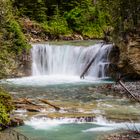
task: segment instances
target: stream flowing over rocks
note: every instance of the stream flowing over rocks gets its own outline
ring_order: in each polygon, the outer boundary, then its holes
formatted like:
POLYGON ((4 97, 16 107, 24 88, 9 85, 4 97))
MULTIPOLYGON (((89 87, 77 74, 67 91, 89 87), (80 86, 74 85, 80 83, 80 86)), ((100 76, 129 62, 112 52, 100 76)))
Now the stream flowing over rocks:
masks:
MULTIPOLYGON (((134 102, 132 102, 125 96, 120 95, 120 90, 123 91, 119 85, 114 86, 115 82, 110 79, 108 70, 110 63, 109 55, 112 48, 112 44, 105 45, 101 43, 94 44, 93 42, 87 42, 91 44, 83 47, 81 44, 78 46, 74 44, 44 44, 33 44, 32 53, 32 75, 25 77, 1 80, 0 84, 7 89, 14 99, 15 107, 14 116, 24 120, 24 125, 13 129, 18 133, 25 135, 25 136, 34 140, 71 140, 97 140, 102 135, 106 135, 119 130, 128 130, 127 126, 133 130, 133 124, 130 124, 130 120, 133 120, 138 128, 140 128, 140 110, 139 112, 140 105, 134 102), (85 75, 84 79, 80 79, 80 75, 87 64, 91 61, 92 57, 94 57, 94 61, 85 75)), ((133 90, 139 91, 139 82, 136 84, 129 82, 127 86, 131 86, 133 90)), ((17 134, 14 135, 18 137, 17 134)))

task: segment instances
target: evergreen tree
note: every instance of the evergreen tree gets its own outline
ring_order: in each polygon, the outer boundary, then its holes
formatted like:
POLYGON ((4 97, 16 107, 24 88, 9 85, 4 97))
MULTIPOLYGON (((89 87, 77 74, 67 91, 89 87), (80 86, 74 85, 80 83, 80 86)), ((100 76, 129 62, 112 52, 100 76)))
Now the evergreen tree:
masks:
POLYGON ((46 13, 47 9, 45 3, 45 1, 43 0, 23 0, 25 1, 21 0, 15 0, 14 4, 13 5, 17 7, 18 7, 18 9, 20 13, 20 15, 24 16, 24 15, 31 18, 32 19, 39 21, 39 22, 46 21, 47 18, 46 13))

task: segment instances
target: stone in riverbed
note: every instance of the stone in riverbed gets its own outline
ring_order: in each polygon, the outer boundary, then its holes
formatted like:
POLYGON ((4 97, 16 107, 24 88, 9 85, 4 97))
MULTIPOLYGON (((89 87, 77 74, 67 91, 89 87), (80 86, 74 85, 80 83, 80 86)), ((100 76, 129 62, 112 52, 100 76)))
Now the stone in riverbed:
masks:
POLYGON ((9 124, 9 126, 14 127, 19 126, 24 124, 23 120, 18 118, 12 118, 9 124))

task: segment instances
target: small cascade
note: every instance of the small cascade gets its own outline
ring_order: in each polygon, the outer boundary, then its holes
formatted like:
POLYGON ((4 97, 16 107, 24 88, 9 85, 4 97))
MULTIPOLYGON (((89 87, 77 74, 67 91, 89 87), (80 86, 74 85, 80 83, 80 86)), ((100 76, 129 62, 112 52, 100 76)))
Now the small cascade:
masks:
POLYGON ((91 46, 87 47, 73 46, 68 45, 64 45, 58 46, 60 45, 40 44, 34 44, 32 50, 32 60, 33 58, 32 65, 32 74, 33 76, 50 75, 64 75, 79 76, 88 63, 90 62, 92 58, 96 56, 95 60, 91 66, 87 73, 87 76, 94 77, 100 77, 102 78, 107 76, 106 71, 109 63, 108 56, 110 51, 112 47, 112 45, 104 45, 103 47, 101 43, 91 46), (98 53, 100 55, 95 55, 98 53))

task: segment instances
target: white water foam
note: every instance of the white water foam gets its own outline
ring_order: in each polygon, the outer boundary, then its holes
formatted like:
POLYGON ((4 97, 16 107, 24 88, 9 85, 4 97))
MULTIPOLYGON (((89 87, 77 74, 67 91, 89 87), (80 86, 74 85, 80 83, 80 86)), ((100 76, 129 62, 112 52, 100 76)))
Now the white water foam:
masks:
POLYGON ((25 121, 25 125, 27 125, 33 127, 35 129, 39 129, 43 130, 50 129, 57 126, 64 124, 68 124, 76 122, 75 121, 75 119, 73 118, 65 118, 53 119, 42 117, 43 118, 38 118, 32 117, 31 120, 27 121, 25 121))
POLYGON ((86 130, 82 130, 82 132, 100 131, 109 131, 114 130, 123 129, 127 130, 130 129, 134 130, 136 126, 139 130, 140 126, 140 123, 131 123, 127 122, 123 123, 118 123, 110 121, 109 121, 105 118, 101 116, 99 116, 92 122, 86 122, 84 118, 79 119, 75 118, 63 118, 55 119, 45 118, 41 117, 43 118, 38 118, 32 117, 31 120, 27 121, 25 121, 25 124, 34 128, 34 129, 38 129, 45 130, 51 129, 58 126, 65 124, 72 124, 70 123, 79 124, 84 123, 96 125, 94 127, 86 130))
POLYGON ((99 83, 111 83, 113 82, 105 81, 101 80, 103 79, 99 79, 92 77, 94 78, 90 77, 86 77, 85 79, 80 79, 80 77, 79 76, 75 76, 61 75, 45 75, 43 76, 32 76, 30 77, 16 78, 3 80, 0 82, 5 83, 6 83, 18 85, 25 86, 43 86, 52 85, 69 84, 82 84, 99 83))
POLYGON ((135 130, 135 128, 140 128, 140 123, 138 123, 132 124, 128 122, 126 123, 110 123, 103 125, 105 126, 96 127, 85 130, 82 131, 85 132, 89 132, 100 131, 104 131, 119 130, 121 129, 126 130, 135 130))
POLYGON ((127 122, 123 123, 125 122, 119 123, 117 123, 112 121, 108 121, 105 117, 99 116, 96 118, 96 122, 93 123, 101 126, 97 127, 96 127, 85 130, 83 130, 83 132, 87 132, 102 131, 106 131, 117 130, 121 129, 128 130, 135 130, 135 128, 140 128, 140 123, 133 123, 127 122))

